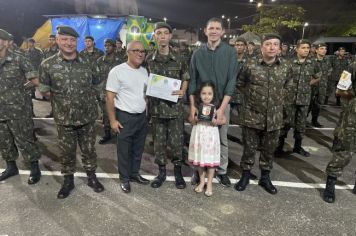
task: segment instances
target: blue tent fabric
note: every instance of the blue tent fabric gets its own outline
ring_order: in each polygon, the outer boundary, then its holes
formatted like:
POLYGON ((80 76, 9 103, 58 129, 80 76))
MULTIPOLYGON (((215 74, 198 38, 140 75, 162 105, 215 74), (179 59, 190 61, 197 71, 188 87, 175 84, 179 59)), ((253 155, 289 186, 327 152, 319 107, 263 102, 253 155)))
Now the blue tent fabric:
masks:
POLYGON ((126 19, 123 17, 115 19, 97 18, 89 18, 85 16, 83 17, 59 17, 51 18, 52 33, 56 34, 56 27, 59 25, 67 25, 75 29, 80 36, 78 39, 77 51, 82 51, 85 47, 84 40, 85 36, 90 35, 95 39, 96 47, 104 51, 104 40, 107 38, 115 39, 118 33, 122 27, 126 19))

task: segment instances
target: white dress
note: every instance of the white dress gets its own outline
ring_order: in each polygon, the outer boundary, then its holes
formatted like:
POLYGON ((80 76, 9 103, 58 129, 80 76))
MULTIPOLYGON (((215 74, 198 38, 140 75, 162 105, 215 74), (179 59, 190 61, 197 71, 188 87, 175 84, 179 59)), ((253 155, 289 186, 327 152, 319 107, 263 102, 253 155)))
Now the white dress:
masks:
POLYGON ((198 122, 198 124, 193 126, 190 139, 189 150, 188 155, 188 159, 190 163, 195 166, 206 167, 218 167, 220 164, 220 140, 218 127, 206 122, 198 122))

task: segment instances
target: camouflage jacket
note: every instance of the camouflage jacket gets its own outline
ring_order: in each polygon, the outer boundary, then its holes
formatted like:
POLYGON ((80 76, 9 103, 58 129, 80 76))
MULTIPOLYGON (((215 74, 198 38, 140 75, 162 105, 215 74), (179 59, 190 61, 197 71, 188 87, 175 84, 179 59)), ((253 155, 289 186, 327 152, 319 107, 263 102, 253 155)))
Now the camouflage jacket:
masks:
POLYGON ((323 59, 319 59, 316 57, 314 57, 314 59, 318 65, 321 71, 321 79, 317 85, 315 86, 317 90, 317 94, 319 95, 326 96, 327 90, 327 85, 332 73, 332 69, 331 62, 325 56, 323 59))
MULTIPOLYGON (((186 63, 186 61, 174 53, 170 52, 167 56, 158 54, 158 50, 147 56, 145 64, 150 73, 152 73, 180 80, 185 81, 189 80, 188 66, 186 63)), ((176 118, 181 116, 183 112, 183 103, 182 99, 178 99, 178 102, 176 103, 156 98, 151 97, 149 98, 150 108, 150 112, 153 117, 164 118, 176 118)))
POLYGON ((98 59, 100 57, 104 55, 104 53, 100 50, 99 49, 94 47, 93 52, 89 52, 85 49, 80 52, 80 55, 90 61, 91 63, 95 63, 98 59))
POLYGON ((346 57, 342 58, 336 57, 334 59, 333 57, 332 63, 333 73, 332 77, 334 81, 339 81, 341 74, 344 71, 342 70, 347 70, 349 65, 349 61, 346 57))
POLYGON ((278 57, 273 64, 268 65, 260 58, 250 58, 243 67, 237 82, 239 90, 243 93, 244 99, 240 115, 241 117, 243 127, 244 126, 261 130, 271 131, 280 129, 283 125, 283 109, 285 88, 291 85, 291 81, 288 75, 291 69, 288 62, 282 63, 278 57))
POLYGON ((117 57, 124 62, 125 61, 127 61, 127 57, 126 50, 124 49, 120 50, 122 51, 115 50, 116 57, 117 57))
POLYGON ((0 121, 8 120, 21 119, 28 118, 29 108, 26 101, 27 97, 26 90, 24 85, 27 81, 38 77, 38 73, 33 67, 29 60, 23 54, 17 53, 13 51, 7 51, 6 56, 0 60, 0 121))
POLYGON ((28 57, 28 58, 35 69, 38 70, 39 67, 43 59, 43 53, 40 49, 36 48, 32 48, 34 49, 27 49, 25 53, 26 57, 28 57))
POLYGON ((46 59, 56 54, 56 52, 57 54, 59 50, 57 46, 53 47, 51 47, 44 50, 44 57, 42 58, 46 59))
MULTIPOLYGON (((238 91, 238 87, 236 82, 236 90, 232 97, 231 98, 231 103, 234 104, 242 104, 243 102, 243 98, 242 93, 238 91)), ((238 58, 237 69, 237 75, 236 80, 238 81, 239 76, 242 71, 243 66, 245 65, 248 59, 246 55, 244 55, 244 56, 240 61, 238 58)))
POLYGON ((60 125, 81 125, 86 124, 95 120, 98 114, 97 109, 97 104, 95 88, 100 82, 99 69, 86 59, 79 55, 73 60, 69 61, 63 58, 60 52, 59 53, 43 61, 40 67, 39 73, 41 85, 39 90, 42 92, 51 92, 51 101, 54 118, 56 123, 60 125))
POLYGON ((304 62, 299 62, 297 58, 294 58, 291 62, 292 69, 289 75, 293 81, 293 85, 287 89, 286 94, 286 104, 304 105, 307 106, 310 104, 311 96, 311 88, 310 83, 312 79, 320 78, 321 74, 321 70, 315 61, 307 57, 304 62))
POLYGON ((111 56, 113 57, 109 57, 105 54, 104 56, 100 57, 97 61, 97 65, 99 69, 100 73, 100 78, 101 82, 99 87, 101 95, 103 95, 103 93, 105 93, 107 78, 110 71, 113 68, 117 65, 118 65, 124 62, 121 58, 117 57, 116 53, 111 56))

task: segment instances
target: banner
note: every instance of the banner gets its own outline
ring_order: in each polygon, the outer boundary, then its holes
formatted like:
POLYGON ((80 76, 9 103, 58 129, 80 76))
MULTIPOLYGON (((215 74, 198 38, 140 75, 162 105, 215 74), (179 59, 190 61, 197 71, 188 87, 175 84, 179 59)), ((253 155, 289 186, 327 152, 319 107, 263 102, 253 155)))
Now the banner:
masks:
POLYGON ((154 23, 148 23, 146 18, 142 16, 128 16, 127 21, 127 29, 126 42, 127 44, 133 40, 137 40, 141 41, 144 45, 144 46, 146 50, 149 46, 149 42, 153 41, 154 23))

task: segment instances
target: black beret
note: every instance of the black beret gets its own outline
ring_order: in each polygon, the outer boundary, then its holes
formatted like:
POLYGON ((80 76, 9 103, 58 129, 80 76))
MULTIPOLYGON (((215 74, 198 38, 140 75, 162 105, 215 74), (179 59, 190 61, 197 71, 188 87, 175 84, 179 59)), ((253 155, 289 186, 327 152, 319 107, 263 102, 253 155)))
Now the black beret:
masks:
POLYGON ((55 38, 55 35, 54 34, 50 34, 49 37, 50 38, 55 38))
POLYGON ((307 45, 311 46, 311 42, 307 39, 301 39, 297 41, 297 46, 301 45, 302 44, 309 44, 307 45))
POLYGON ((345 50, 346 51, 345 47, 339 47, 338 50, 345 50))
POLYGON ((327 47, 327 44, 325 43, 319 43, 315 45, 316 49, 317 49, 321 47, 327 47))
POLYGON ((237 37, 235 41, 235 43, 238 42, 242 42, 246 45, 247 45, 247 41, 243 38, 241 37, 237 37))
POLYGON ((263 43, 265 41, 272 39, 279 39, 281 42, 281 36, 279 34, 273 33, 265 33, 267 34, 263 34, 262 37, 261 43, 263 43))
POLYGON ((57 33, 61 35, 65 35, 72 36, 78 38, 79 36, 79 34, 72 28, 68 26, 62 25, 61 26, 57 26, 57 33))
POLYGON ((116 46, 115 41, 112 39, 108 38, 104 40, 104 44, 111 44, 112 46, 116 46))
POLYGON ((155 31, 161 28, 166 28, 168 29, 170 33, 172 33, 172 29, 170 25, 164 22, 157 22, 155 25, 154 31, 155 31))
POLYGON ((84 39, 89 39, 93 41, 94 41, 94 38, 92 36, 88 35, 84 37, 86 38, 84 39))
POLYGON ((10 40, 10 36, 8 32, 2 29, 0 29, 0 39, 5 40, 10 40))

